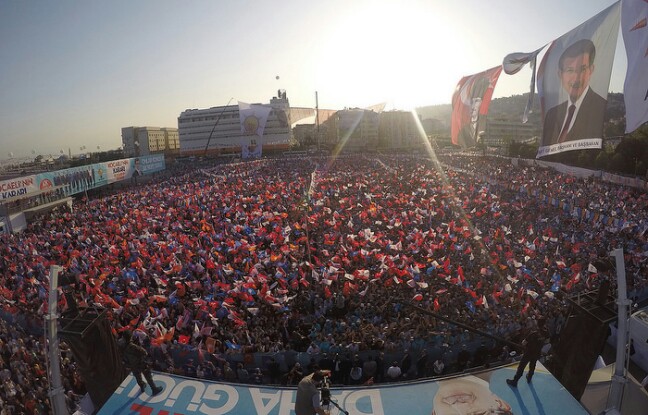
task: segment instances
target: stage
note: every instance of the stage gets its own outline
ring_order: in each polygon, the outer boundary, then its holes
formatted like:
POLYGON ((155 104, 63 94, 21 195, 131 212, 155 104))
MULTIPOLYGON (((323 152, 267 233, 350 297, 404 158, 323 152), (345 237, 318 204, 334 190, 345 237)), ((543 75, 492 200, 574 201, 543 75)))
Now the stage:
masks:
MULTIPOLYGON (((505 380, 512 377, 516 368, 514 364, 498 368, 454 377, 395 384, 386 384, 358 387, 331 388, 333 399, 351 415, 418 414, 435 415, 469 413, 488 413, 529 415, 536 414, 584 414, 589 414, 542 365, 538 364, 535 375, 529 385, 523 377, 516 388, 510 388, 505 380)), ((165 386, 163 392, 156 396, 149 396, 150 388, 143 394, 131 374, 126 378, 99 412, 99 415, 132 414, 206 414, 293 415, 296 388, 276 387, 265 387, 198 380, 155 372, 154 377, 156 384, 165 386)), ((338 409, 332 409, 334 415, 338 409)))

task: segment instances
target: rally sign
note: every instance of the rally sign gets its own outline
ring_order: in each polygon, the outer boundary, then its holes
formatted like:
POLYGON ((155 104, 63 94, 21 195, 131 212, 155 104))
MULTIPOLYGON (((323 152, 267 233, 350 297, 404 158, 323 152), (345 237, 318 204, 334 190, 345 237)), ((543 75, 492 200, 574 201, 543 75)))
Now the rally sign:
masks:
MULTIPOLYGON (((513 377, 517 365, 511 365, 467 375, 442 379, 405 383, 385 384, 357 387, 331 388, 331 398, 351 415, 422 414, 455 414, 469 403, 476 413, 504 413, 515 414, 534 413, 587 415, 586 411, 542 365, 538 364, 532 383, 521 382, 515 390, 506 384, 506 379, 513 377)), ((156 373, 153 380, 164 388, 160 394, 151 397, 149 388, 143 394, 132 375, 128 376, 101 409, 98 415, 133 414, 176 414, 180 415, 203 414, 211 415, 232 414, 261 415, 293 415, 297 388, 253 386, 201 380, 168 374, 156 373)))

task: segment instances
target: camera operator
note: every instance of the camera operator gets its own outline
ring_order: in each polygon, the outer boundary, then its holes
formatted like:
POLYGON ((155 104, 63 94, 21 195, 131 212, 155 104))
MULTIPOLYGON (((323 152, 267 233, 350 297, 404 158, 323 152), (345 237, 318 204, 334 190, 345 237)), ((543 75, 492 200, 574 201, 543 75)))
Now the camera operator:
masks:
POLYGON ((313 373, 304 377, 298 384, 295 406, 295 411, 296 415, 329 415, 329 412, 322 408, 320 390, 318 389, 321 385, 327 373, 326 371, 318 370, 313 373))

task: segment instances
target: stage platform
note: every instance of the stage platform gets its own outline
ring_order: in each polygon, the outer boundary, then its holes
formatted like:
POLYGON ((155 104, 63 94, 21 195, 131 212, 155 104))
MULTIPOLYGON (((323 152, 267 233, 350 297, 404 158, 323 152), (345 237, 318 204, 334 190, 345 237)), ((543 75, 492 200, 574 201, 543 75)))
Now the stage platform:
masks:
MULTIPOLYGON (((587 415, 588 413, 546 369, 539 364, 532 382, 528 384, 523 377, 516 388, 510 388, 505 380, 512 377, 518 365, 514 364, 467 375, 414 382, 356 387, 331 388, 333 399, 351 415, 415 415, 419 414, 432 415, 481 413, 530 415, 535 414, 587 415)), ((150 387, 142 394, 134 378, 130 374, 101 409, 98 415, 133 414, 230 414, 261 415, 294 415, 295 388, 265 387, 205 381, 156 372, 154 378, 157 384, 164 386, 163 392, 156 396, 150 396, 150 387)), ((333 407, 330 414, 341 413, 333 407)))

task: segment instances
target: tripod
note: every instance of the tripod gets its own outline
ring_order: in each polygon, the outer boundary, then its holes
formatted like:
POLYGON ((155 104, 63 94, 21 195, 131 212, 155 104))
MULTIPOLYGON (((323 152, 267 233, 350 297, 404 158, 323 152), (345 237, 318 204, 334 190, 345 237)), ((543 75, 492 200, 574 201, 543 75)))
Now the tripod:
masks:
POLYGON ((329 398, 328 400, 322 399, 322 405, 328 408, 332 405, 339 410, 339 412, 344 414, 345 415, 349 415, 349 412, 342 408, 338 403, 334 401, 329 398))
POLYGON ((332 400, 331 396, 330 385, 328 378, 329 377, 325 377, 321 389, 321 401, 322 405, 327 407, 327 409, 332 405, 345 415, 349 415, 349 412, 342 408, 336 401, 332 400))

